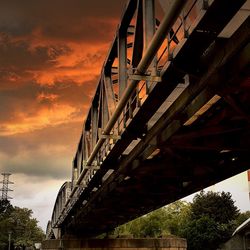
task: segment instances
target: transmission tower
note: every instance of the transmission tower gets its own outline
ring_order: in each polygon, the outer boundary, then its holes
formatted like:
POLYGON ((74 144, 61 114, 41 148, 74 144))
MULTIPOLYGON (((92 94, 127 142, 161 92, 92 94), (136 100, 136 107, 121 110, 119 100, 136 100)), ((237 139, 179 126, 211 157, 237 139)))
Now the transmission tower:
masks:
POLYGON ((1 184, 2 182, 2 188, 0 189, 1 193, 2 191, 1 200, 8 200, 13 198, 11 197, 9 197, 8 194, 9 191, 14 191, 10 189, 9 188, 9 184, 14 184, 13 182, 9 181, 9 178, 11 174, 9 173, 2 173, 3 177, 3 181, 0 181, 1 184))

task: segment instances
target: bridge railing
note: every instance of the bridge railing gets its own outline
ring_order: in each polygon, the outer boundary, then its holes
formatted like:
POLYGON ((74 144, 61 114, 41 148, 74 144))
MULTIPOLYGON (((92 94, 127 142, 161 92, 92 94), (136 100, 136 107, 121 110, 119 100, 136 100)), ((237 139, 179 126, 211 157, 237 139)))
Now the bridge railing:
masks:
MULTIPOLYGON (((63 192, 59 192, 53 213, 52 220, 52 225, 56 226, 60 225, 90 182, 95 175, 101 168, 103 162, 126 129, 126 128, 143 104, 155 84, 161 80, 161 74, 165 67, 171 62, 173 54, 180 44, 184 42, 188 37, 192 25, 199 16, 213 1, 211 0, 190 0, 186 1, 180 0, 172 1, 172 5, 167 8, 165 16, 161 20, 156 14, 154 4, 154 0, 147 1, 137 0, 130 0, 127 5, 123 14, 122 19, 115 36, 103 66, 100 78, 88 113, 84 124, 81 136, 73 162, 71 188, 71 193, 68 199, 59 198, 64 196, 63 192)), ((107 170, 104 180, 113 172, 107 170)), ((160 0, 161 4, 167 2, 164 0, 160 0)))
POLYGON ((51 227, 47 229, 48 233, 50 233, 50 228, 54 228, 58 227, 58 222, 59 222, 70 196, 71 190, 71 183, 69 182, 65 182, 60 189, 57 196, 54 207, 51 220, 49 226, 51 227))
MULTIPOLYGON (((198 0, 189 0, 182 12, 174 23, 169 32, 167 32, 161 44, 152 59, 152 62, 144 73, 137 72, 138 60, 138 52, 141 60, 150 42, 144 42, 144 50, 140 51, 130 51, 136 48, 136 41, 140 39, 151 40, 153 35, 147 39, 148 33, 154 34, 160 25, 160 22, 157 18, 156 25, 152 28, 153 32, 144 28, 144 37, 140 38, 135 29, 139 29, 137 21, 132 18, 129 24, 122 29, 130 30, 127 34, 127 40, 134 41, 132 46, 127 42, 127 59, 126 66, 120 74, 126 74, 126 80, 125 85, 128 86, 132 81, 136 81, 136 85, 130 95, 123 107, 112 129, 110 134, 103 143, 96 155, 96 164, 100 166, 111 150, 116 141, 125 130, 131 120, 147 98, 151 88, 153 86, 160 80, 161 71, 167 63, 171 62, 173 53, 178 44, 186 40, 193 23, 200 14, 208 5, 208 1, 198 0)), ((109 55, 108 58, 109 64, 104 66, 104 76, 106 71, 110 71, 106 69, 111 63, 111 86, 113 90, 112 94, 115 105, 116 106, 121 98, 118 98, 123 95, 125 88, 120 85, 123 80, 122 76, 119 76, 119 69, 124 65, 120 65, 119 51, 114 60, 113 55, 109 55)), ((140 18, 140 2, 139 0, 135 13, 137 10, 137 18, 140 18)), ((116 44, 112 46, 119 46, 119 41, 120 37, 119 36, 115 38, 116 44)), ((150 17, 155 16, 156 15, 151 13, 150 17)), ((119 30, 116 34, 120 35, 119 30)), ((141 14, 145 16, 145 12, 141 14)), ((147 5, 143 7, 146 9, 147 5)), ((105 128, 105 125, 101 130, 105 128)))

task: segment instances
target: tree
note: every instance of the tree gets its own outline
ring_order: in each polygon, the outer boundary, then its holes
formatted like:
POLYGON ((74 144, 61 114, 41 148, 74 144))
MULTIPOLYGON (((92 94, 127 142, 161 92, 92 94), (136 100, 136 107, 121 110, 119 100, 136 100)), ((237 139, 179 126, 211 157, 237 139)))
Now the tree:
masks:
POLYGON ((5 216, 12 211, 13 207, 12 206, 8 200, 0 200, 0 216, 5 216))
POLYGON ((180 236, 182 231, 183 226, 186 224, 189 219, 190 215, 190 206, 191 204, 187 202, 179 200, 179 201, 174 202, 169 205, 165 207, 165 211, 166 215, 164 223, 165 225, 164 227, 166 232, 167 231, 173 235, 180 236))
POLYGON ((190 215, 189 219, 184 227, 183 227, 181 235, 187 239, 188 247, 189 250, 210 250, 217 249, 219 245, 229 239, 234 229, 234 221, 239 214, 239 209, 235 206, 230 193, 209 192, 206 193, 202 191, 194 197, 193 202, 190 207, 190 215))
POLYGON ((158 237, 164 234, 166 235, 171 234, 186 238, 188 245, 188 250, 213 250, 217 249, 219 245, 226 241, 231 237, 232 233, 239 224, 246 219, 249 214, 248 213, 240 215, 237 207, 235 206, 230 193, 220 192, 206 192, 202 191, 195 196, 192 203, 187 203, 182 201, 178 201, 159 209, 117 228, 114 233, 115 236, 125 233, 126 234, 132 234, 136 237, 158 237))
MULTIPOLYGON (((164 208, 161 208, 141 218, 140 223, 139 232, 138 236, 143 237, 157 237, 162 234, 162 233, 165 229, 164 226, 165 225, 161 222, 164 221, 165 216, 165 212, 164 208)), ((136 232, 135 232, 132 234, 136 234, 136 232)))
POLYGON ((239 226, 245 221, 250 218, 250 211, 245 211, 247 212, 240 213, 239 215, 235 220, 235 225, 234 229, 235 229, 239 226))
POLYGON ((165 207, 163 207, 125 224, 118 227, 113 232, 114 236, 118 236, 124 234, 131 234, 135 237, 158 237, 162 235, 180 235, 180 228, 182 228, 182 224, 185 223, 188 217, 190 204, 186 202, 182 201, 177 201, 165 207))
POLYGON ((220 233, 214 220, 208 217, 209 216, 205 216, 203 217, 199 217, 201 218, 195 220, 191 220, 185 228, 184 232, 185 232, 184 236, 186 237, 188 246, 188 249, 197 250, 202 250, 200 249, 209 250, 216 249, 220 242, 220 233))
POLYGON ((13 207, 9 204, 0 204, 0 208, 2 212, 0 214, 0 249, 7 249, 9 233, 11 233, 11 241, 12 247, 19 247, 23 248, 28 246, 32 246, 36 242, 40 242, 44 239, 44 234, 41 228, 39 228, 37 224, 38 222, 36 219, 32 218, 32 210, 25 208, 13 207))
POLYGON ((192 219, 198 219, 205 216, 208 216, 216 221, 220 223, 227 223, 233 220, 239 215, 239 211, 238 209, 234 204, 234 202, 230 193, 228 191, 227 193, 223 192, 219 193, 220 192, 214 192, 210 191, 206 193, 202 191, 194 197, 193 202, 191 205, 191 213, 192 219))
POLYGON ((8 245, 8 234, 10 229, 9 226, 9 219, 10 215, 13 210, 13 208, 9 201, 7 200, 0 200, 0 249, 6 249, 8 245))

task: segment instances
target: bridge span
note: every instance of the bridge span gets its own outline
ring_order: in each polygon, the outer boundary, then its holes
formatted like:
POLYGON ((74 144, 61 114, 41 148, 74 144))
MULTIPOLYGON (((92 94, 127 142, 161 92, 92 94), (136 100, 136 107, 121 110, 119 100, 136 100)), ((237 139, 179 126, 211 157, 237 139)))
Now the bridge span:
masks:
POLYGON ((103 66, 95 94, 85 121, 73 163, 71 181, 64 184, 58 193, 51 220, 48 224, 47 238, 73 237, 92 237, 112 229, 119 225, 222 180, 249 169, 250 141, 250 96, 249 61, 250 53, 249 38, 250 17, 249 19, 250 0, 129 0, 103 66), (164 15, 156 10, 163 9, 164 15))

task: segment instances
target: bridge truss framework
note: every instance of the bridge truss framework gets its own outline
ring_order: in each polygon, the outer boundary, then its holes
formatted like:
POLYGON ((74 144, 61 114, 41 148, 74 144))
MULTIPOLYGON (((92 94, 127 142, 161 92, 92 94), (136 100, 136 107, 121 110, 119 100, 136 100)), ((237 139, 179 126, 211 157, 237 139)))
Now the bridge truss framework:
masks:
POLYGON ((165 0, 159 1, 166 13, 161 19, 157 14, 154 0, 129 0, 104 64, 92 103, 86 118, 73 164, 71 181, 64 184, 58 194, 47 235, 59 238, 64 235, 84 236, 85 237, 98 235, 132 219, 238 173, 249 168, 250 131, 249 121, 250 101, 249 60, 249 11, 244 8, 248 1, 241 0, 174 0, 169 6, 165 0))

